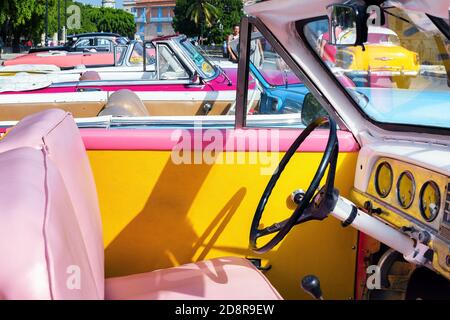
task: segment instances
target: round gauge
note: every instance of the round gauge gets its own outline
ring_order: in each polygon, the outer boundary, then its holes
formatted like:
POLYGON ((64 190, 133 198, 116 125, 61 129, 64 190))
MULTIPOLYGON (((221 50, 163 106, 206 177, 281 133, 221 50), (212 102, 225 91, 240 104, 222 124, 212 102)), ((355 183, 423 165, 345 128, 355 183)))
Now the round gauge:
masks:
POLYGON ((422 216, 426 221, 430 222, 434 220, 437 216, 440 210, 440 200, 441 200, 439 188, 436 183, 432 181, 427 181, 423 186, 420 193, 420 211, 422 216))
POLYGON ((410 207, 414 199, 415 191, 415 183, 414 178, 411 172, 405 170, 400 176, 397 183, 397 197, 400 204, 402 208, 406 209, 410 207))
POLYGON ((385 198, 389 193, 392 187, 393 181, 393 173, 390 165, 386 162, 383 162, 378 165, 375 176, 375 187, 378 194, 383 198, 385 198))

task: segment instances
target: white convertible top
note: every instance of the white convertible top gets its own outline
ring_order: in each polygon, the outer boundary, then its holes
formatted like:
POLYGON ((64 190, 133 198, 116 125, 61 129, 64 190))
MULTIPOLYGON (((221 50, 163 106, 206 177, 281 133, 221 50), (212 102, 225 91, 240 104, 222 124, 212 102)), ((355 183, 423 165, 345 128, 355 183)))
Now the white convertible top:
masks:
POLYGON ((27 72, 34 73, 32 72, 39 73, 58 72, 62 70, 57 66, 53 65, 26 64, 22 64, 18 65, 15 65, 0 67, 0 76, 2 72, 3 73, 10 73, 27 72))
POLYGON ((0 92, 15 92, 35 90, 45 88, 51 85, 53 76, 49 74, 31 74, 24 72, 19 72, 12 76, 0 76, 0 92))

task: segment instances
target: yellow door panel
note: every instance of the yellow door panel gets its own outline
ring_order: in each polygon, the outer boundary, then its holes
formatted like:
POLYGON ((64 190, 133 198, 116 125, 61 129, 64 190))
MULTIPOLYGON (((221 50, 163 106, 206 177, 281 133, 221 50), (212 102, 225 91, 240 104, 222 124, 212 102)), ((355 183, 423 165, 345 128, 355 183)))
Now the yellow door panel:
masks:
MULTIPOLYGON (((353 298, 357 233, 351 228, 342 228, 339 222, 331 217, 322 222, 310 222, 295 227, 281 244, 267 254, 259 256, 248 249, 249 230, 255 209, 270 176, 262 174, 268 166, 263 163, 254 163, 258 155, 251 152, 234 153, 239 164, 218 163, 211 165, 204 164, 180 165, 173 164, 170 151, 88 151, 97 185, 104 230, 106 276, 111 277, 138 273, 221 256, 237 256, 259 258, 273 266, 266 274, 285 299, 309 298, 300 287, 300 279, 307 274, 312 273, 320 277, 325 297, 335 299, 353 298)), ((307 189, 323 153, 297 153, 292 159, 278 183, 267 206, 262 222, 268 225, 286 218, 292 213, 293 208, 289 198, 290 193, 299 188, 307 189)), ((340 153, 335 184, 343 196, 347 196, 353 184, 357 153, 340 153)), ((283 154, 275 154, 279 160, 283 154)))

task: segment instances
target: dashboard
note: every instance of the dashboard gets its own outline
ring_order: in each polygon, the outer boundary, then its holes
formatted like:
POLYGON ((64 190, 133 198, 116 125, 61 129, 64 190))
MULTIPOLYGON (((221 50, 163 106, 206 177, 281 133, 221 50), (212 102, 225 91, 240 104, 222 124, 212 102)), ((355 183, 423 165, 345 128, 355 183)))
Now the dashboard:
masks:
POLYGON ((374 169, 371 174, 371 182, 368 186, 367 193, 374 198, 377 198, 379 203, 388 205, 403 217, 439 232, 441 228, 450 227, 450 216, 446 208, 446 199, 450 200, 450 195, 448 195, 448 177, 436 173, 429 170, 393 159, 387 158, 380 158, 376 163, 374 169))
MULTIPOLYGON (((355 186, 351 194, 352 201, 358 206, 374 216, 409 235, 414 239, 426 245, 432 250, 433 254, 430 258, 430 265, 439 273, 450 279, 450 173, 427 162, 418 162, 414 155, 426 153, 430 156, 437 153, 430 152, 429 146, 419 146, 403 145, 405 149, 393 147, 389 143, 382 146, 375 146, 361 152, 358 161, 357 173, 355 179, 355 186), (414 147, 418 148, 412 153, 414 147), (391 153, 390 150, 398 150, 391 153)), ((441 158, 441 163, 445 163, 450 158, 450 154, 445 158, 441 158)), ((430 162, 438 163, 440 159, 430 158, 430 162)), ((439 145, 434 147, 439 149, 439 145)))

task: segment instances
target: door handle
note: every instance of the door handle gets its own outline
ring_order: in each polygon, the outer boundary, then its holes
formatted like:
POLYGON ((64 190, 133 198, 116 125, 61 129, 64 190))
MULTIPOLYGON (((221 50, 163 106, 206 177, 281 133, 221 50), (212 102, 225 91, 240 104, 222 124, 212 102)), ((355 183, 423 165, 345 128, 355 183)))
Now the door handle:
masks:
POLYGON ((186 88, 198 88, 203 89, 204 87, 204 85, 202 84, 190 84, 186 85, 186 88))
POLYGON ((100 88, 78 88, 77 87, 76 92, 95 92, 102 91, 102 89, 100 88))

